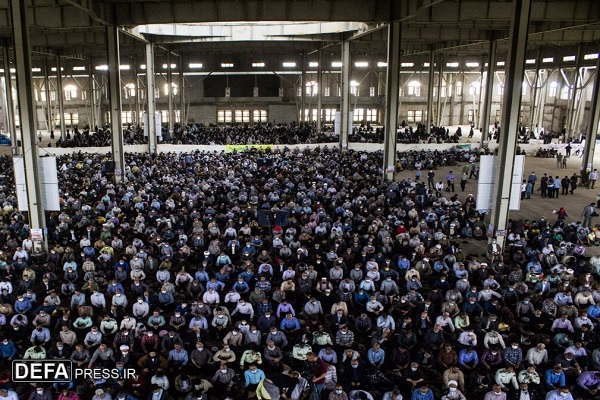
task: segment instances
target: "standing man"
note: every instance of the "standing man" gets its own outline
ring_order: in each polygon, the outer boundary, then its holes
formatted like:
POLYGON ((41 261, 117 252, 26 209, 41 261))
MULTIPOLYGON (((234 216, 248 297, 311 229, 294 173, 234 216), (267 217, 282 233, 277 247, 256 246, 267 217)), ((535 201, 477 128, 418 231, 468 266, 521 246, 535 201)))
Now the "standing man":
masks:
POLYGON ((588 179, 588 188, 594 189, 595 182, 598 180, 598 174, 597 169, 595 169, 589 174, 588 179))
POLYGON ((529 175, 528 180, 528 182, 531 182, 532 186, 532 193, 535 188, 535 184, 536 184, 538 178, 537 177, 535 174, 535 172, 533 172, 529 175))
POLYGON ((548 180, 547 173, 546 175, 545 173, 541 179, 541 188, 540 186, 541 196, 542 198, 546 198, 547 196, 548 180))
POLYGON ((556 176, 554 180, 553 191, 554 189, 554 197, 557 198, 559 197, 559 191, 561 187, 561 178, 560 180, 559 176, 556 176))
POLYGON ((594 214, 596 214, 595 209, 595 205, 593 202, 584 208, 581 216, 584 218, 583 222, 583 226, 589 228, 593 227, 592 219, 593 221, 594 214))
MULTIPOLYGON (((435 184, 434 180, 435 174, 433 170, 430 170, 428 173, 428 189, 435 189, 435 184)), ((592 187, 593 189, 593 186, 592 187)))
POLYGON ((328 367, 326 363, 318 357, 314 352, 307 353, 307 360, 312 370, 313 379, 312 377, 313 389, 313 400, 321 400, 321 392, 324 386, 326 376, 328 371, 328 367))
POLYGON ((557 164, 557 168, 561 168, 562 167, 563 155, 559 152, 557 152, 556 158, 557 164))
POLYGON ((451 189, 453 193, 454 191, 455 193, 455 189, 454 182, 456 177, 455 176, 453 173, 453 171, 450 171, 448 175, 446 177, 447 182, 447 186, 446 190, 448 193, 451 189))

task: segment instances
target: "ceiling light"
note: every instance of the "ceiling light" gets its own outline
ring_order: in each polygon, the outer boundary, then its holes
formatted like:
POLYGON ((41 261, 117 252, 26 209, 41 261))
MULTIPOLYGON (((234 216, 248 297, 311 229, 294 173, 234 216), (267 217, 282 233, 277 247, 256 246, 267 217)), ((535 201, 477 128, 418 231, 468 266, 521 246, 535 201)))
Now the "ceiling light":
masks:
POLYGON ((73 66, 73 71, 83 71, 85 70, 85 66, 75 66, 74 68, 73 66))
POLYGON ((427 62, 425 64, 424 62, 424 67, 428 67, 431 65, 429 64, 431 63, 427 62))
POLYGON ((334 68, 338 68, 342 67, 342 62, 332 62, 331 65, 334 68))
POLYGON ((387 65, 387 62, 378 62, 377 65, 379 67, 387 67, 388 63, 387 65))
MULTIPOLYGON (((51 70, 52 72, 56 72, 57 70, 57 68, 56 67, 52 67, 51 70)), ((65 68, 61 67, 61 71, 64 71, 64 69, 65 68)), ((11 73, 14 69, 11 68, 11 73)))
POLYGON ((204 67, 202 63, 189 63, 189 68, 192 69, 196 69, 204 67))
POLYGON ((98 65, 100 66, 96 66, 95 69, 98 70, 104 71, 108 70, 108 66, 106 65, 98 65))
POLYGON ((283 67, 290 68, 296 67, 296 63, 294 62, 284 62, 282 63, 283 67))
POLYGON ((121 70, 128 70, 130 69, 130 65, 120 65, 119 68, 121 70))
POLYGON ((41 72, 41 68, 32 68, 32 72, 41 72))
POLYGON ((564 62, 575 61, 576 57, 577 56, 567 56, 563 57, 563 59, 564 62))
POLYGON ((472 68, 479 67, 480 64, 477 62, 468 62, 467 61, 466 66, 472 68))
POLYGON ((497 61, 497 66, 505 66, 505 62, 503 61, 499 61, 498 63, 497 61))
POLYGON ((599 58, 598 57, 598 53, 593 53, 595 54, 586 54, 584 57, 585 60, 590 60, 599 58))
POLYGON ((536 60, 534 59, 527 59, 526 62, 526 64, 535 64, 536 60))
MULTIPOLYGON (((170 69, 174 69, 176 66, 176 64, 170 64, 170 69)), ((167 64, 163 64, 162 67, 163 69, 167 69, 168 65, 167 64)))
POLYGON ((140 69, 145 70, 146 69, 146 65, 145 64, 141 64, 143 65, 140 65, 140 69))
POLYGON ((356 62, 355 63, 355 67, 359 67, 361 68, 368 67, 369 65, 369 63, 365 61, 358 61, 356 62))
POLYGON ((414 63, 408 62, 404 62, 406 63, 401 63, 401 67, 409 67, 409 68, 414 66, 414 63))
POLYGON ((252 63, 252 67, 258 68, 262 68, 265 67, 265 63, 263 62, 255 62, 257 63, 252 63))
POLYGON ((542 61, 544 63, 549 63, 554 62, 554 58, 552 57, 546 57, 548 58, 543 58, 542 61))
POLYGON ((318 65, 318 62, 309 62, 309 67, 314 68, 318 67, 319 63, 318 65))
POLYGON ((447 63, 446 66, 449 67, 455 68, 459 66, 459 63, 457 62, 450 62, 452 63, 447 63))
POLYGON ((232 63, 221 63, 221 67, 224 68, 233 68, 234 64, 232 63))

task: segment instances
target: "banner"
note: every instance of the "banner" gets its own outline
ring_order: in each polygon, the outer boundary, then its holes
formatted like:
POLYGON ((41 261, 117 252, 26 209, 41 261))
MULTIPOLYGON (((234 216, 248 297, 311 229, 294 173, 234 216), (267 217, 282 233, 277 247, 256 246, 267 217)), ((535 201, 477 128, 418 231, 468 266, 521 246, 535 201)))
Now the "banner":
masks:
MULTIPOLYGON (((60 211, 60 204, 56 161, 56 157, 40 157, 38 163, 40 183, 41 183, 41 200, 46 211, 60 211)), ((26 182, 25 166, 22 156, 15 156, 13 159, 13 167, 15 182, 15 188, 18 204, 19 211, 28 211, 28 200, 26 182)))
MULTIPOLYGON (((480 172, 478 180, 477 194, 477 198, 476 202, 478 210, 491 210, 494 202, 494 191, 495 187, 496 173, 498 166, 498 156, 485 155, 480 157, 480 172)), ((514 164, 510 199, 510 210, 520 210, 521 185, 524 172, 524 155, 516 155, 514 164)))
POLYGON ((229 153, 234 152, 240 152, 249 151, 253 149, 261 151, 268 151, 266 150, 272 151, 273 149, 273 145, 264 145, 257 144, 253 145, 226 145, 225 147, 225 151, 229 153))

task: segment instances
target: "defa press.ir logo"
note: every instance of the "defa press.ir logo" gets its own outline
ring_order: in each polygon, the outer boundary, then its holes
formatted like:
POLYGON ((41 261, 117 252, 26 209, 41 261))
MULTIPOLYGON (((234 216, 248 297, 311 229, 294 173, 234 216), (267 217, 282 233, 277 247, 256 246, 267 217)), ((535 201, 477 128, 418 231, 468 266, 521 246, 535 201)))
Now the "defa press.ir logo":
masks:
POLYGON ((12 363, 12 381, 16 383, 36 383, 40 382, 49 383, 56 383, 73 381, 79 378, 95 380, 100 379, 127 379, 134 378, 136 374, 135 369, 129 368, 119 369, 97 368, 91 369, 78 367, 74 367, 70 360, 14 360, 12 363))

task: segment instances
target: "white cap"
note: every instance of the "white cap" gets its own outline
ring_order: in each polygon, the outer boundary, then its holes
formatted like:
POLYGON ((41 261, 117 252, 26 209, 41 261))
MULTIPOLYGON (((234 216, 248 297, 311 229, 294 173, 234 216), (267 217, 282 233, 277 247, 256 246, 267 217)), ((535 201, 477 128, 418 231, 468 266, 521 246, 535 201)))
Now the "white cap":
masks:
POLYGON ((458 386, 458 384, 456 380, 451 380, 448 382, 448 386, 449 386, 453 385, 458 386))

